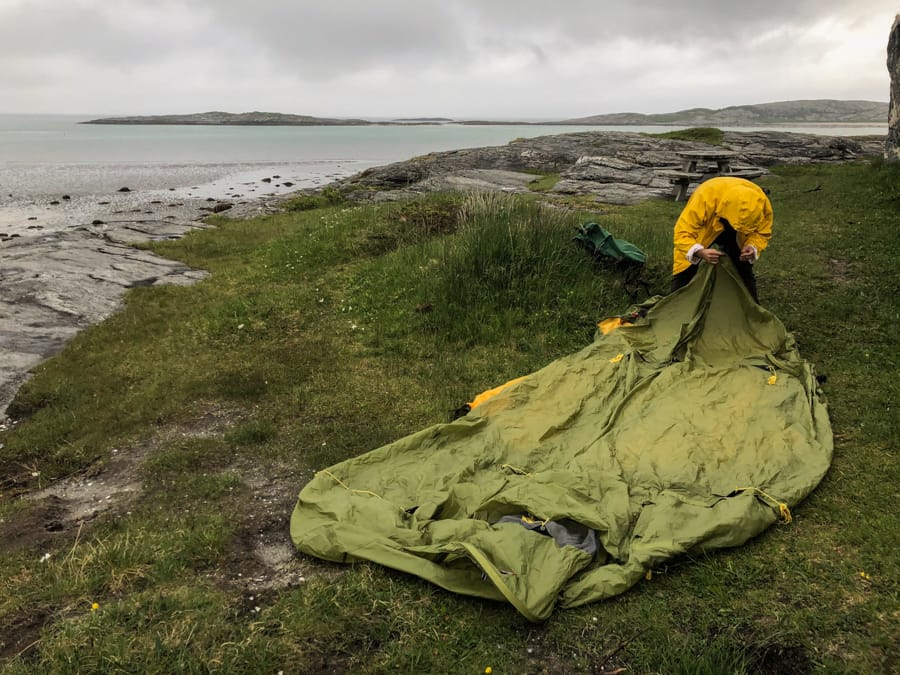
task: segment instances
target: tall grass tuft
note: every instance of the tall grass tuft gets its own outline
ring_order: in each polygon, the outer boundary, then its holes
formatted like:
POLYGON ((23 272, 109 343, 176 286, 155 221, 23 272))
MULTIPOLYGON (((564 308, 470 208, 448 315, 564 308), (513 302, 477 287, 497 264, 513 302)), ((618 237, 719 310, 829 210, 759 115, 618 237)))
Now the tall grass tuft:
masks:
POLYGON ((439 240, 431 251, 432 264, 426 267, 421 279, 423 299, 434 308, 428 315, 430 328, 452 340, 497 342, 497 331, 505 332, 514 325, 533 327, 545 324, 549 313, 557 317, 556 323, 571 329, 602 308, 621 307, 627 300, 617 279, 598 275, 591 259, 572 242, 574 227, 583 221, 583 215, 545 207, 499 194, 477 194, 469 197, 462 207, 458 236, 439 240))

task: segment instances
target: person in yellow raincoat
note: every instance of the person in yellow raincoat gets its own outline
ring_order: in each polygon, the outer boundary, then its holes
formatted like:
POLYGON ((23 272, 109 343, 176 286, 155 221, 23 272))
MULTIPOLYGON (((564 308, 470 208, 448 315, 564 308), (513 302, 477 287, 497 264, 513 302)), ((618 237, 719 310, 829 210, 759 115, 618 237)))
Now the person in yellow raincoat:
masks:
POLYGON ((760 187, 748 180, 736 177, 720 176, 701 183, 692 194, 674 227, 674 255, 671 293, 686 286, 695 275, 701 261, 715 266, 723 255, 727 255, 734 263, 744 283, 754 300, 758 302, 757 288, 753 265, 769 242, 773 223, 773 210, 767 195, 760 187))

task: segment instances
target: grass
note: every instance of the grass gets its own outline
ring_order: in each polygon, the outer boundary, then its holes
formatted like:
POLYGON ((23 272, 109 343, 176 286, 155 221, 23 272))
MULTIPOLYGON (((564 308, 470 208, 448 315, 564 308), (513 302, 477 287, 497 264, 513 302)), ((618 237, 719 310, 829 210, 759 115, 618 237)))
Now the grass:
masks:
POLYGON ((529 190, 540 193, 550 192, 560 180, 560 175, 557 171, 557 173, 544 174, 528 183, 529 190))
POLYGON ((712 127, 695 127, 691 128, 655 134, 648 134, 655 137, 679 140, 697 141, 713 145, 722 145, 724 138, 724 132, 718 128, 712 127))
POLYGON ((596 319, 623 311, 630 302, 615 269, 597 267, 571 242, 575 226, 592 219, 648 253, 644 276, 658 293, 668 285, 671 228, 681 205, 664 200, 603 209, 603 215, 543 207, 516 197, 434 195, 412 202, 374 206, 320 204, 253 220, 216 219, 218 228, 150 247, 212 273, 194 287, 132 289, 122 312, 78 335, 62 354, 42 364, 14 402, 22 421, 0 438, 0 553, 0 652, 5 672, 484 672, 599 672, 624 667, 635 673, 889 672, 898 637, 897 399, 898 337, 897 209, 900 204, 898 167, 861 164, 782 168, 767 180, 776 214, 775 236, 758 267, 760 297, 798 337, 802 353, 823 373, 837 445, 832 469, 821 486, 795 510, 795 523, 772 529, 740 549, 678 559, 617 599, 557 614, 541 626, 528 625, 511 607, 449 594, 423 581, 368 564, 338 566, 296 556, 280 564, 292 572, 281 576, 260 562, 262 553, 285 542, 292 500, 314 470, 362 453, 438 421, 478 391, 531 371, 590 342, 596 319), (142 490, 80 527, 72 522, 59 527, 59 501, 16 498, 68 475, 85 476, 142 452, 132 471, 142 490))
POLYGON ((331 186, 326 186, 315 194, 303 195, 297 196, 286 200, 283 204, 284 210, 291 211, 305 211, 339 205, 344 202, 344 197, 339 190, 331 186))

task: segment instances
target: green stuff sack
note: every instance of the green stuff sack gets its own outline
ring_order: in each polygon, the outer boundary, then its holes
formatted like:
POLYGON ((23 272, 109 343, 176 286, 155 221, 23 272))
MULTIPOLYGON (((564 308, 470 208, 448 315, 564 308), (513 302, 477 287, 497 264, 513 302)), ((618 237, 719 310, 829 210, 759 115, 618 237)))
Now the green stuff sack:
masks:
POLYGON ((617 238, 595 222, 589 222, 575 229, 577 233, 573 239, 578 245, 590 254, 595 262, 602 266, 619 269, 623 274, 623 288, 633 301, 636 301, 641 290, 649 295, 649 285, 640 278, 642 273, 646 256, 640 249, 630 242, 617 238))
POLYGON ((574 240, 578 243, 596 258, 602 256, 609 258, 618 262, 625 261, 643 265, 646 259, 644 252, 630 242, 617 238, 595 222, 590 222, 578 227, 574 240))
POLYGON ((792 337, 775 316, 751 300, 729 260, 715 266, 702 266, 692 283, 675 293, 643 304, 642 318, 597 337, 591 345, 507 386, 452 423, 436 425, 317 473, 301 492, 291 520, 291 535, 299 551, 335 562, 367 560, 419 576, 454 592, 508 602, 532 622, 547 619, 557 606, 573 607, 615 596, 641 581, 649 570, 680 554, 741 545, 773 524, 790 520, 790 509, 813 490, 831 465, 832 439, 829 421, 811 366, 802 360, 792 337))

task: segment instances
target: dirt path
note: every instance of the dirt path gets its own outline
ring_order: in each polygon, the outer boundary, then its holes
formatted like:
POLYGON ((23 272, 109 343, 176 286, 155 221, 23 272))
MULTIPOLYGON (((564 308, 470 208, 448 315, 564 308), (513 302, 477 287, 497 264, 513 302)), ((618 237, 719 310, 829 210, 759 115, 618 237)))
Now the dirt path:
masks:
MULTIPOLYGON (((239 411, 209 410, 188 424, 162 429, 153 437, 125 447, 113 449, 111 459, 97 463, 85 472, 59 481, 23 496, 31 506, 16 513, 14 518, 0 519, 0 555, 25 553, 34 557, 34 564, 40 564, 75 551, 80 542, 90 541, 96 523, 127 516, 144 494, 144 463, 159 449, 183 439, 222 436, 240 417, 239 411)), ((278 591, 304 583, 308 576, 322 572, 326 565, 298 557, 289 534, 290 518, 299 488, 307 478, 282 463, 240 461, 220 469, 233 471, 247 487, 240 519, 235 525, 235 534, 219 564, 207 573, 210 580, 236 597, 236 601, 250 614, 278 591)), ((0 629, 0 660, 20 654, 39 642, 40 630, 54 616, 49 610, 35 611, 5 617, 0 629)))

